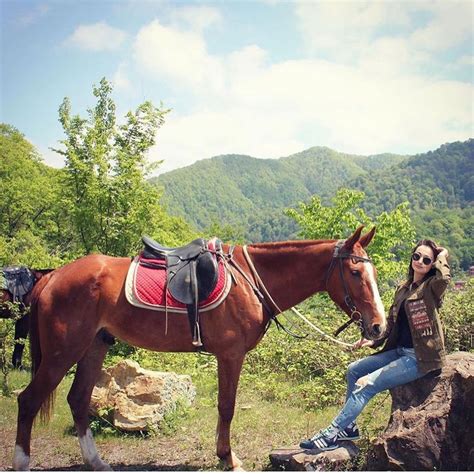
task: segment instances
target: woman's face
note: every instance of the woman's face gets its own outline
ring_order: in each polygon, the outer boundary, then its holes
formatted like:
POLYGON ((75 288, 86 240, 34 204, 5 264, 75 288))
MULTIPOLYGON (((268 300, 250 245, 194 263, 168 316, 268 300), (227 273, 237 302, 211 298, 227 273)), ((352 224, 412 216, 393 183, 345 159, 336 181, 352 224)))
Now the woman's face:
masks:
POLYGON ((417 247, 412 256, 412 260, 411 264, 413 269, 415 273, 422 277, 431 270, 432 266, 434 262, 434 253, 431 247, 425 245, 421 245, 417 247))

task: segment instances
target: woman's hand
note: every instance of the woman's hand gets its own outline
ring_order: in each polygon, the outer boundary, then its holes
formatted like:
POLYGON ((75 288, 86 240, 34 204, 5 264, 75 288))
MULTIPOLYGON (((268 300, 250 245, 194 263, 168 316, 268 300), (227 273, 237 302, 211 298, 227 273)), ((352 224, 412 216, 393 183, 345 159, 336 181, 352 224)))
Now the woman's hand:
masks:
POLYGON ((443 256, 448 257, 449 254, 447 249, 443 247, 438 247, 438 252, 439 250, 438 256, 443 255, 443 256))
POLYGON ((363 347, 370 347, 372 346, 374 341, 366 339, 362 337, 361 339, 353 344, 352 347, 353 350, 359 349, 363 347))

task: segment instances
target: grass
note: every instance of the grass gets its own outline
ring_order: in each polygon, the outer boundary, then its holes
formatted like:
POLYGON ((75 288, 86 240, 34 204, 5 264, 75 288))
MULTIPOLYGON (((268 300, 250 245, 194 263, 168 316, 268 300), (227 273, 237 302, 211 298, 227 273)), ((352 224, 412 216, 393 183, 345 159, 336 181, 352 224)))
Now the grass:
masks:
MULTIPOLYGON (((199 377, 195 376, 193 380, 197 388, 197 396, 193 405, 187 410, 180 409, 166 419, 164 430, 151 437, 144 438, 134 435, 99 435, 95 437, 99 452, 116 470, 217 470, 221 468, 215 455, 215 432, 217 421, 217 380, 215 375, 203 372, 199 377)), ((275 401, 265 399, 255 387, 253 379, 244 375, 241 380, 232 428, 232 446, 247 470, 270 470, 268 455, 272 449, 297 445, 299 441, 330 422, 340 408, 335 406, 315 411, 305 411, 297 400, 275 401)), ((58 388, 54 413, 49 425, 35 424, 32 439, 32 469, 85 470, 72 426, 72 418, 65 398, 72 382, 72 377, 66 377, 58 388)), ((0 471, 10 468, 16 428, 17 403, 14 397, 0 397, 0 471)), ((366 446, 370 438, 387 425, 390 409, 390 398, 379 394, 366 408, 359 420, 365 438, 360 442, 366 446)), ((9 380, 14 390, 24 388, 30 379, 28 373, 13 371, 9 380)), ((356 463, 359 468, 363 468, 363 458, 356 463)), ((292 386, 286 386, 285 390, 290 390, 292 386)))

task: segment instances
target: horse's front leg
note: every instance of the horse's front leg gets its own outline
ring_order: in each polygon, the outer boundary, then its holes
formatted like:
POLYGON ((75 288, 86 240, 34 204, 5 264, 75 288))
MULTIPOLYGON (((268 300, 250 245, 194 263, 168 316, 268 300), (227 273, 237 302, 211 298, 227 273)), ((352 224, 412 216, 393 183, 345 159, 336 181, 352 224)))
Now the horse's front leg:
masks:
POLYGON ((217 427, 216 438, 217 455, 224 463, 226 468, 234 470, 240 470, 243 464, 232 451, 230 444, 230 426, 233 418, 235 406, 237 387, 245 354, 236 355, 232 353, 232 356, 218 357, 218 410, 219 414, 217 427))

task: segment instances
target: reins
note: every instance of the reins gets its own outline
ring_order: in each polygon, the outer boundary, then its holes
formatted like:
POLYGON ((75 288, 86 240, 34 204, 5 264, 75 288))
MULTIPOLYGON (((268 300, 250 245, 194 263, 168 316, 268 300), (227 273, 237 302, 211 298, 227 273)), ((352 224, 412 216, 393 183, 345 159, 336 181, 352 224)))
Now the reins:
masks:
POLYGON ((339 271, 341 280, 343 284, 345 295, 344 300, 350 311, 350 319, 337 330, 334 335, 336 337, 351 324, 355 322, 357 323, 361 331, 363 330, 362 321, 362 317, 351 297, 343 273, 343 267, 342 260, 350 257, 353 261, 360 262, 360 261, 372 263, 371 258, 361 257, 353 254, 343 253, 339 253, 346 240, 339 240, 336 244, 333 256, 333 259, 326 275, 325 281, 326 291, 328 286, 328 281, 335 265, 336 259, 339 261, 339 271))
MULTIPOLYGON (((353 348, 351 344, 340 341, 335 338, 352 323, 356 321, 361 331, 363 330, 361 314, 358 310, 350 295, 343 273, 343 268, 342 259, 351 258, 357 261, 372 262, 370 258, 361 257, 353 254, 343 253, 339 253, 346 240, 339 240, 336 244, 332 260, 325 277, 326 292, 327 290, 328 281, 338 260, 339 262, 339 270, 344 289, 345 295, 344 300, 350 311, 350 319, 339 328, 335 333, 335 337, 329 335, 311 322, 294 307, 289 309, 294 313, 308 325, 322 335, 333 342, 345 347, 353 348)), ((251 280, 235 261, 231 259, 232 264, 236 267, 250 285, 270 315, 269 325, 273 319, 279 329, 280 327, 286 332, 294 337, 301 338, 307 337, 308 335, 302 336, 294 334, 283 326, 277 319, 277 316, 283 312, 272 297, 258 273, 248 252, 247 245, 242 246, 242 250, 247 263, 258 286, 255 286, 251 280), (272 311, 268 302, 276 309, 272 311)))

